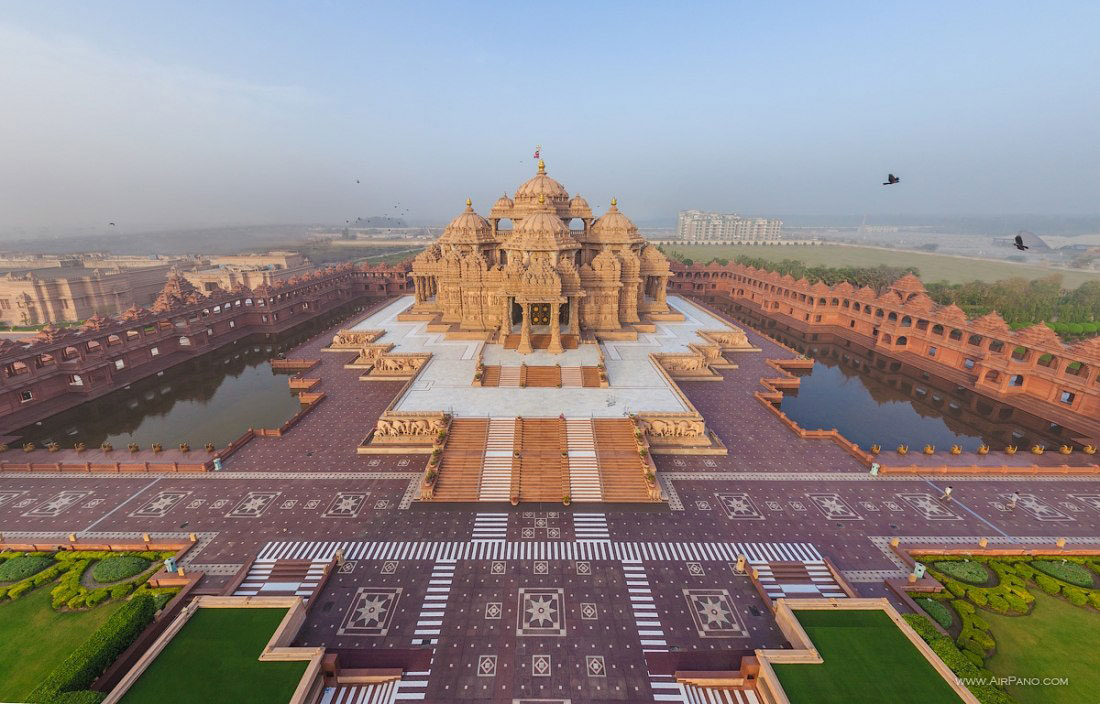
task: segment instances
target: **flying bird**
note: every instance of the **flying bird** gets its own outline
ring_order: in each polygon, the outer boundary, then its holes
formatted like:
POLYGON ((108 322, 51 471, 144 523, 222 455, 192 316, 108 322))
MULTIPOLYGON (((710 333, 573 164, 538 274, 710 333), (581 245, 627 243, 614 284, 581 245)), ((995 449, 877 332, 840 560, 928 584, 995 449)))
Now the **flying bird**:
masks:
POLYGON ((360 180, 358 179, 356 179, 356 183, 359 184, 360 182, 360 180))
POLYGON ((1019 251, 1024 251, 1030 248, 1023 244, 1023 239, 1021 234, 1016 234, 1014 242, 1015 246, 1019 251))
POLYGON ((117 225, 113 222, 111 222, 110 221, 109 226, 115 226, 117 225))
POLYGON ((883 182, 882 185, 892 185, 896 184, 900 182, 900 178, 891 173, 892 174, 888 174, 888 178, 887 182, 883 182))

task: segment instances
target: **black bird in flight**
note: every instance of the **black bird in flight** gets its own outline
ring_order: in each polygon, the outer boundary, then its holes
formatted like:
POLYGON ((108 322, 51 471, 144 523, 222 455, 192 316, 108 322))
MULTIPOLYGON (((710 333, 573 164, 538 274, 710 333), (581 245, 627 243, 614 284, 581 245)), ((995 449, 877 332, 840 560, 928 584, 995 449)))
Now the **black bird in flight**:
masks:
POLYGON ((887 182, 883 182, 882 185, 892 185, 896 184, 900 182, 900 178, 895 176, 894 174, 889 174, 887 182))
POLYGON ((357 185, 358 183, 359 185, 360 181, 358 178, 356 181, 357 185))
POLYGON ((109 226, 115 226, 117 225, 113 222, 111 222, 110 221, 109 226))
POLYGON ((1016 234, 1014 242, 1015 242, 1015 246, 1019 251, 1024 251, 1030 248, 1023 244, 1023 239, 1021 234, 1016 234))

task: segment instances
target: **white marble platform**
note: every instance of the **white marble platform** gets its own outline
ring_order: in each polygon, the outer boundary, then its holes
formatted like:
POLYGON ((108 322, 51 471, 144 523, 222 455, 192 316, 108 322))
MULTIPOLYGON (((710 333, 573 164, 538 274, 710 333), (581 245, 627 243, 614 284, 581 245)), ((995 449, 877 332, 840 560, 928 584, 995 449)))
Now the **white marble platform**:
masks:
MULTIPOLYGON (((354 329, 386 329, 386 335, 376 342, 396 344, 392 353, 432 353, 433 357, 414 383, 395 404, 396 411, 448 411, 457 417, 524 416, 620 417, 626 413, 645 411, 679 412, 688 410, 648 357, 650 353, 686 353, 689 343, 704 342, 696 333, 702 329, 716 330, 729 329, 728 325, 686 300, 671 295, 668 302, 686 317, 685 322, 664 322, 656 324, 656 333, 641 333, 637 341, 601 342, 610 384, 610 388, 508 388, 471 386, 479 350, 484 346, 483 361, 487 364, 517 365, 522 364, 594 365, 599 361, 595 348, 588 344, 556 356, 539 350, 527 356, 478 341, 444 339, 443 333, 428 333, 424 322, 398 322, 397 315, 412 305, 413 297, 407 296, 395 301, 357 325, 354 329)), ((371 393, 369 385, 364 385, 363 393, 371 393)))

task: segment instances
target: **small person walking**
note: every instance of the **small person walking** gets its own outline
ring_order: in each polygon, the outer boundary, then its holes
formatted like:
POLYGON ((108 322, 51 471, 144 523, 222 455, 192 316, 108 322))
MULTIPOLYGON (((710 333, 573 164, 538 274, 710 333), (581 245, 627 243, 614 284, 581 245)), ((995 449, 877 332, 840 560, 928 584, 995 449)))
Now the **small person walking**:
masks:
POLYGON ((950 502, 952 499, 952 488, 949 484, 944 490, 940 500, 944 502, 950 502))
POLYGON ((1020 497, 1019 491, 1013 493, 1008 503, 1008 508, 1011 510, 1015 510, 1020 497))

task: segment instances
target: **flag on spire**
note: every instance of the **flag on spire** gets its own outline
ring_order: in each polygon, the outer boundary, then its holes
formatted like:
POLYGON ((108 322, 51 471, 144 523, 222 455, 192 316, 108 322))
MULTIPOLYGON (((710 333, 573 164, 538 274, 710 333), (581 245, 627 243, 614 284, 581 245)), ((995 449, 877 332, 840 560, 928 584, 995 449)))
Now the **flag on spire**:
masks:
POLYGON ((533 158, 536 159, 540 159, 541 145, 537 145, 534 154, 533 158))

